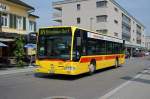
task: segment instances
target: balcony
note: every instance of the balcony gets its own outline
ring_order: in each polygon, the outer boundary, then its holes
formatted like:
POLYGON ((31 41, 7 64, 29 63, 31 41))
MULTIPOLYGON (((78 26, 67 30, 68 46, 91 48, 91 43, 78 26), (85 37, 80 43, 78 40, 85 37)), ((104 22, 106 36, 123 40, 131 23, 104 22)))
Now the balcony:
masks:
POLYGON ((137 36, 137 40, 140 40, 141 42, 141 36, 137 36))
POLYGON ((141 44, 141 40, 137 40, 137 44, 141 44))
POLYGON ((131 37, 131 35, 130 31, 126 30, 127 29, 122 29, 122 35, 129 38, 131 37))
POLYGON ((122 24, 128 27, 131 27, 131 23, 124 20, 123 19, 122 24))
POLYGON ((58 2, 54 2, 52 3, 53 9, 57 10, 62 11, 62 5, 57 3, 58 2))
POLYGON ((140 30, 138 30, 136 31, 137 35, 141 36, 142 34, 140 30))
POLYGON ((54 12, 52 17, 54 21, 58 22, 62 22, 62 13, 60 12, 54 12))

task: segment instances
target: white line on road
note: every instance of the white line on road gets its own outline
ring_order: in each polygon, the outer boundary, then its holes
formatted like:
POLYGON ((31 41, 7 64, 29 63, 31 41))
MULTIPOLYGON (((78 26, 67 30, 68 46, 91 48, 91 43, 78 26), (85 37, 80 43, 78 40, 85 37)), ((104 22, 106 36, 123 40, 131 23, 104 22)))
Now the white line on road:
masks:
MULTIPOLYGON (((144 74, 139 74, 137 75, 132 79, 122 84, 116 88, 109 92, 103 96, 98 99, 108 99, 114 94, 121 89, 129 84, 136 79, 142 76, 144 74)), ((145 70, 141 73, 147 72, 150 70, 145 70)), ((148 69, 150 69, 149 67, 148 69)))

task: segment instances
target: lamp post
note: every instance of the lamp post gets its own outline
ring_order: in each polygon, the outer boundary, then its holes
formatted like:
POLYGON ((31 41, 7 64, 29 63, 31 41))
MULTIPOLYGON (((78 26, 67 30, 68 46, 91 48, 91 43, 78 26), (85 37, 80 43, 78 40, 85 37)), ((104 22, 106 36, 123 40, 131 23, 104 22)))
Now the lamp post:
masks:
POLYGON ((91 17, 90 20, 90 28, 91 32, 93 28, 93 19, 95 18, 91 17))

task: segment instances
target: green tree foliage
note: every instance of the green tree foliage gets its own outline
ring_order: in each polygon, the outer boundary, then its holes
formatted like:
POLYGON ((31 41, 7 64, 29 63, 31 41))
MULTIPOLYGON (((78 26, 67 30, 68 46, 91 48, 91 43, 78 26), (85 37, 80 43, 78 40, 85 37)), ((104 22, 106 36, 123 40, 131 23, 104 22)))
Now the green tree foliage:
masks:
POLYGON ((17 65, 17 66, 21 67, 25 65, 24 64, 23 59, 25 55, 24 48, 24 40, 22 36, 19 37, 15 39, 15 44, 16 46, 14 52, 14 56, 16 57, 17 65))

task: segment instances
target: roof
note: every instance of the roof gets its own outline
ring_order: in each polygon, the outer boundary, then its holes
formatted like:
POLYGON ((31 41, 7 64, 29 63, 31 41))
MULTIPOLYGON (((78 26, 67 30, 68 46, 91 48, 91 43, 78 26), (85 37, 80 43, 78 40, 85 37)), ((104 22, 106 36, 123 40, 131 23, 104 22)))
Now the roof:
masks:
POLYGON ((20 0, 6 0, 6 1, 14 3, 28 8, 31 10, 35 10, 35 8, 31 6, 20 0))
POLYGON ((30 14, 28 15, 36 18, 39 18, 39 16, 33 14, 30 14))

